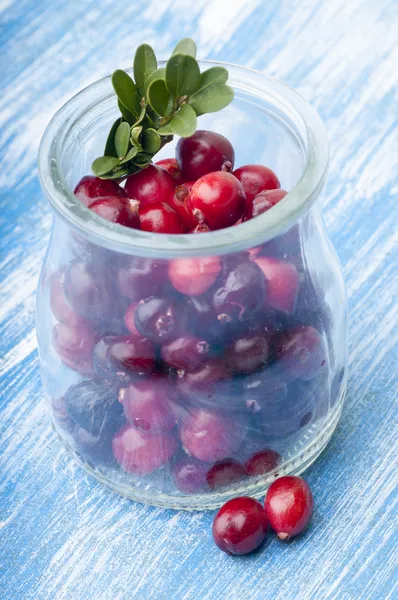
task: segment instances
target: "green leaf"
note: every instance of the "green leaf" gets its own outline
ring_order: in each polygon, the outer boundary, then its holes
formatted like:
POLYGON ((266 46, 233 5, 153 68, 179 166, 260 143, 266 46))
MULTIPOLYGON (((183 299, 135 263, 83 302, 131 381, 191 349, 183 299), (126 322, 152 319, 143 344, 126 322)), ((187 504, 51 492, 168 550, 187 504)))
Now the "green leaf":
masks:
POLYGON ((118 158, 107 156, 96 158, 92 164, 92 170, 95 175, 100 177, 108 173, 118 166, 119 162, 118 158))
POLYGON ((116 131, 118 127, 121 122, 121 118, 119 117, 113 124, 109 132, 105 146, 104 152, 104 156, 114 157, 118 156, 116 151, 115 144, 115 137, 116 131))
POLYGON ((169 136, 169 135, 173 136, 174 132, 172 128, 170 123, 167 124, 163 126, 158 129, 158 133, 162 136, 169 136))
POLYGON ((161 138, 158 132, 155 129, 149 128, 143 132, 142 139, 142 143, 144 151, 151 154, 155 154, 160 149, 161 145, 161 138))
POLYGON ((120 159, 124 158, 128 150, 130 134, 130 125, 124 120, 118 127, 116 131, 115 138, 115 147, 117 155, 120 159))
POLYGON ((196 131, 197 119, 196 114, 192 107, 185 103, 173 117, 168 125, 158 130, 158 133, 162 135, 167 135, 171 133, 175 133, 181 137, 189 137, 196 131))
POLYGON ((189 96, 194 93, 199 88, 200 82, 200 70, 197 62, 192 56, 180 54, 174 54, 168 61, 166 67, 166 84, 167 88, 174 98, 177 98, 185 95, 189 96))
POLYGON ((116 94, 123 106, 136 116, 138 116, 140 111, 140 101, 135 83, 125 71, 121 70, 116 70, 112 76, 112 84, 116 94))
POLYGON ((154 81, 160 79, 165 79, 166 69, 167 68, 163 67, 157 69, 150 74, 147 78, 145 83, 145 87, 146 91, 147 91, 149 87, 153 80, 154 81))
POLYGON ((149 87, 147 93, 149 102, 152 108, 158 115, 163 116, 166 114, 169 104, 171 96, 166 87, 165 81, 161 79, 152 82, 149 87))
POLYGON ((104 180, 113 179, 120 179, 132 173, 136 172, 141 169, 134 167, 130 167, 130 165, 127 167, 121 167, 110 173, 101 176, 101 179, 106 179, 104 180))
POLYGON ((140 111, 139 115, 137 119, 133 125, 134 127, 137 126, 142 123, 146 115, 146 106, 143 106, 140 111))
POLYGON ((137 49, 134 60, 134 66, 133 66, 135 82, 141 96, 145 96, 146 84, 146 80, 153 72, 157 70, 157 63, 156 56, 151 46, 147 44, 142 44, 137 49))
POLYGON ((213 84, 218 83, 226 83, 229 75, 227 70, 222 67, 213 67, 201 73, 201 74, 199 91, 213 84))
POLYGON ((120 161, 120 165, 124 164, 132 159, 137 155, 138 151, 137 147, 133 146, 126 155, 123 160, 120 161))
POLYGON ((194 109, 197 115, 218 111, 225 107, 233 100, 234 94, 233 90, 227 85, 220 83, 216 83, 199 91, 189 99, 189 103, 194 109))
POLYGON ((172 55, 179 54, 189 55, 193 57, 194 59, 196 56, 196 43, 190 38, 182 38, 177 44, 174 49, 172 53, 172 55))
POLYGON ((132 113, 121 103, 119 99, 118 98, 117 104, 118 102, 118 107, 124 119, 131 125, 135 122, 136 118, 136 116, 132 113))
POLYGON ((131 143, 136 147, 138 151, 142 151, 142 146, 140 142, 139 138, 142 132, 142 126, 135 126, 131 128, 131 143))

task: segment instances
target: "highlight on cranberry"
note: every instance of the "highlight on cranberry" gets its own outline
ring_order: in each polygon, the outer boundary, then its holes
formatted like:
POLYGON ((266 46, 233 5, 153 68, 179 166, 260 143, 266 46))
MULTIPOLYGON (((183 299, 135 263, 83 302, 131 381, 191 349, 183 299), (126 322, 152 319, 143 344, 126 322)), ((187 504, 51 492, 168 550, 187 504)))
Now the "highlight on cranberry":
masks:
POLYGON ((303 531, 308 524, 312 514, 313 508, 313 497, 308 483, 300 477, 296 476, 285 476, 278 479, 272 483, 267 492, 265 500, 265 509, 270 526, 276 533, 279 539, 283 540, 287 540, 303 531))

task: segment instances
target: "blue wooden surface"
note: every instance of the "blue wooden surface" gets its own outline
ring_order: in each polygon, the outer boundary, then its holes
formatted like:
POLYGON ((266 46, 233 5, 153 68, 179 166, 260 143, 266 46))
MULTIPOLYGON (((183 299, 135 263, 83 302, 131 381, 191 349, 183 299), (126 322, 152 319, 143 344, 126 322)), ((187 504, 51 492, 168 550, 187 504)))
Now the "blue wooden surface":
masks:
POLYGON ((192 4, 182 0, 95 0, 57 2, 46 0, 0 0, 0 145, 1 247, 0 554, 0 598, 7 600, 121 600, 134 598, 156 600, 369 600, 398 598, 396 533, 397 497, 394 476, 397 464, 397 237, 397 140, 396 99, 397 37, 395 0, 285 0, 197 0, 192 4), (227 60, 264 70, 298 89, 316 107, 328 126, 331 144, 331 173, 323 200, 325 221, 344 267, 350 303, 350 383, 343 419, 328 449, 306 474, 315 495, 316 513, 308 534, 286 546, 272 538, 260 553, 238 560, 221 554, 211 542, 212 513, 189 514, 150 508, 119 498, 96 483, 69 459, 52 433, 42 397, 34 328, 35 289, 51 226, 50 209, 40 191, 35 163, 39 139, 49 118, 62 103, 82 87, 118 67, 130 65, 135 47, 144 40, 154 45, 158 54, 165 56, 182 35, 195 36, 202 57, 227 60))

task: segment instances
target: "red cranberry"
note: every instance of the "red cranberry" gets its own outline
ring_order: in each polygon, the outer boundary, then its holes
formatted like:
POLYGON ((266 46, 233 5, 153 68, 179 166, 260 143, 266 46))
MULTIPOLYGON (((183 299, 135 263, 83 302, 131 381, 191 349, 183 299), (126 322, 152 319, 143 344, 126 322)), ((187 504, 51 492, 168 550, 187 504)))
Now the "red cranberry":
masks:
POLYGON ((74 193, 79 200, 87 207, 97 198, 105 196, 117 196, 123 198, 128 198, 126 193, 114 180, 103 180, 97 177, 88 175, 83 177, 78 183, 75 188, 74 193))
POLYGON ((171 175, 162 167, 154 165, 149 166, 135 174, 129 176, 126 181, 125 188, 127 194, 129 198, 140 201, 140 208, 156 203, 167 202, 171 194, 173 194, 175 186, 175 181, 171 175))
POLYGON ((164 261, 156 261, 145 258, 135 257, 127 261, 125 265, 119 269, 117 276, 117 280, 120 291, 125 296, 136 301, 153 295, 157 295, 164 287, 167 280, 167 263, 164 261))
POLYGON ((161 353, 162 359, 171 366, 177 369, 181 369, 191 371, 199 368, 200 366, 208 356, 209 352, 209 344, 205 341, 197 338, 189 334, 186 334, 166 344, 162 344, 161 353))
POLYGON ((221 507, 216 516, 213 523, 213 537, 216 544, 221 550, 230 555, 242 555, 250 553, 259 547, 263 542, 267 534, 268 522, 265 512, 261 504, 255 499, 248 497, 241 497, 230 500, 221 507))
POLYGON ((192 372, 184 372, 180 377, 181 388, 186 391, 197 390, 202 390, 209 393, 216 384, 230 377, 230 370, 226 362, 221 359, 213 359, 212 361, 208 361, 197 370, 192 372))
POLYGON ((245 196, 242 187, 239 182, 232 174, 225 172, 215 172, 205 175, 197 180, 192 189, 188 201, 188 205, 198 223, 204 223, 212 230, 216 230, 232 226, 242 216, 245 205, 245 196))
POLYGON ((169 267, 169 278, 175 289, 181 293, 190 296, 199 296, 206 292, 215 282, 220 272, 221 267, 219 258, 215 256, 213 257, 185 258, 176 259, 171 261, 169 267))
POLYGON ((180 427, 180 439, 186 451, 191 455, 206 462, 212 462, 224 459, 234 453, 240 445, 245 435, 245 430, 241 422, 234 420, 227 416, 222 415, 216 412, 204 409, 193 409, 187 415, 180 427))
POLYGON ((88 263, 79 260, 75 260, 69 266, 65 275, 65 293, 70 305, 75 312, 91 320, 104 319, 108 321, 115 312, 116 304, 113 295, 113 281, 111 271, 102 264, 88 263))
POLYGON ((181 171, 175 158, 168 158, 164 159, 161 159, 154 164, 161 167, 167 171, 174 179, 175 185, 179 186, 184 183, 184 179, 181 174, 181 171))
POLYGON ((275 358, 279 361, 279 366, 283 371, 283 376, 291 380, 299 378, 306 380, 313 379, 320 372, 322 368, 327 368, 326 360, 327 358, 326 347, 322 337, 316 329, 310 326, 298 326, 282 333, 276 336, 273 341, 275 358))
POLYGON ((272 483, 267 492, 265 500, 265 509, 267 517, 272 528, 281 540, 288 540, 289 538, 298 534, 306 527, 311 517, 313 509, 313 497, 308 483, 300 477, 294 476, 285 476, 278 479, 272 483))
POLYGON ((255 263, 259 266, 264 275, 267 285, 266 305, 290 315, 294 312, 299 289, 299 278, 297 270, 294 264, 272 257, 260 257, 255 259, 255 263))
POLYGON ((226 361, 234 372, 241 374, 248 374, 252 373, 261 367, 267 362, 268 356, 268 344, 266 338, 263 336, 251 334, 238 339, 229 346, 226 351, 226 361))
POLYGON ((176 305, 170 300, 162 298, 151 297, 139 303, 135 312, 135 325, 140 334, 145 337, 156 343, 161 343, 169 341, 174 338, 178 337, 179 333, 183 330, 183 319, 176 305))
POLYGON ((190 138, 181 138, 178 142, 176 150, 177 161, 182 173, 186 180, 196 180, 206 174, 216 171, 228 171, 232 170, 235 158, 235 154, 231 143, 223 136, 214 132, 202 130, 197 130, 190 138))
POLYGON ((51 278, 50 289, 50 300, 52 312, 56 319, 62 323, 73 325, 76 325, 81 319, 71 308, 65 294, 65 269, 62 269, 51 278))
POLYGON ((228 459, 217 462, 211 467, 207 473, 206 479, 209 487, 211 490, 215 490, 230 486, 235 483, 240 482, 247 477, 247 473, 245 467, 237 461, 233 459, 228 459))
POLYGON ((262 475, 270 472, 274 470, 280 462, 281 458, 279 454, 275 451, 271 449, 264 449, 252 455, 246 462, 245 465, 247 472, 250 476, 262 475))
POLYGON ((89 207, 89 209, 106 220, 128 227, 136 229, 140 229, 140 220, 138 214, 138 203, 115 196, 105 196, 97 198, 89 207))
POLYGON ((52 336, 54 346, 63 363, 72 369, 84 374, 92 373, 92 361, 91 357, 93 348, 95 343, 95 336, 91 327, 80 320, 79 324, 72 326, 60 323, 54 326, 52 336))
POLYGON ((192 213, 189 201, 190 193, 195 182, 189 182, 178 186, 168 200, 168 204, 176 211, 187 230, 192 230, 198 225, 197 221, 192 213))
POLYGON ((123 405, 124 413, 127 420, 138 429, 150 433, 156 433, 164 429, 166 430, 174 428, 175 422, 175 417, 171 408, 171 404, 174 400, 173 390, 166 380, 153 378, 150 380, 145 380, 133 382, 125 389, 121 390, 119 398, 123 405))
POLYGON ((209 465, 191 457, 185 456, 174 464, 171 469, 173 479, 177 488, 183 493, 187 494, 191 494, 207 490, 206 474, 209 465))
POLYGON ((175 210, 165 203, 152 203, 152 204, 144 206, 139 209, 140 224, 141 230, 151 232, 169 234, 183 234, 187 231, 180 217, 175 210))
POLYGON ((233 174, 241 183, 248 202, 251 203, 256 195, 265 190, 275 190, 276 188, 280 188, 280 183, 278 179, 271 169, 261 165, 247 165, 239 168, 234 171, 233 174))
POLYGON ((156 434, 151 434, 141 431, 130 425, 126 425, 116 433, 113 439, 112 446, 114 455, 116 460, 125 471, 138 475, 147 475, 166 464, 174 454, 177 448, 177 442, 171 432, 165 430, 156 434))
POLYGON ((152 344, 149 340, 142 337, 136 337, 121 336, 114 339, 108 348, 106 355, 108 364, 113 365, 115 369, 127 372, 132 372, 144 374, 150 374, 154 372, 156 360, 155 350, 152 344))
POLYGON ((244 214, 243 221, 246 221, 258 216, 266 212, 274 206, 287 195, 286 191, 278 189, 274 190, 265 190, 261 192, 254 197, 252 201, 247 200, 244 214))

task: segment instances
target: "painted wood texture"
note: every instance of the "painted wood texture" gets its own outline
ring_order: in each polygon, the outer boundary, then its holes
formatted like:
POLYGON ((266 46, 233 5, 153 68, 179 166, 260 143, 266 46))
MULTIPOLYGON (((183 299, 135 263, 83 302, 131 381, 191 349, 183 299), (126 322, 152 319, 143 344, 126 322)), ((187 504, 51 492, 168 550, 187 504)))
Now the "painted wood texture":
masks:
POLYGON ((0 0, 0 66, 1 326, 0 501, 0 598, 7 600, 127 600, 132 598, 154 600, 383 600, 398 598, 396 529, 397 405, 398 330, 397 323, 397 112, 397 3, 393 0, 285 0, 197 0, 192 4, 182 0, 93 0, 58 2, 47 0, 0 0), (51 430, 42 397, 34 324, 35 289, 51 226, 51 214, 37 179, 36 156, 41 132, 56 109, 82 87, 118 67, 130 65, 135 47, 144 40, 153 44, 158 54, 165 56, 183 34, 196 37, 202 58, 222 59, 267 71, 300 91, 318 109, 329 130, 331 145, 331 171, 323 202, 326 224, 344 267, 350 306, 350 371, 349 390, 342 421, 330 445, 306 475, 314 490, 316 513, 307 535, 285 546, 272 538, 260 554, 236 560, 221 554, 211 542, 212 513, 189 514, 151 508, 121 499, 96 483, 68 458, 51 430))

